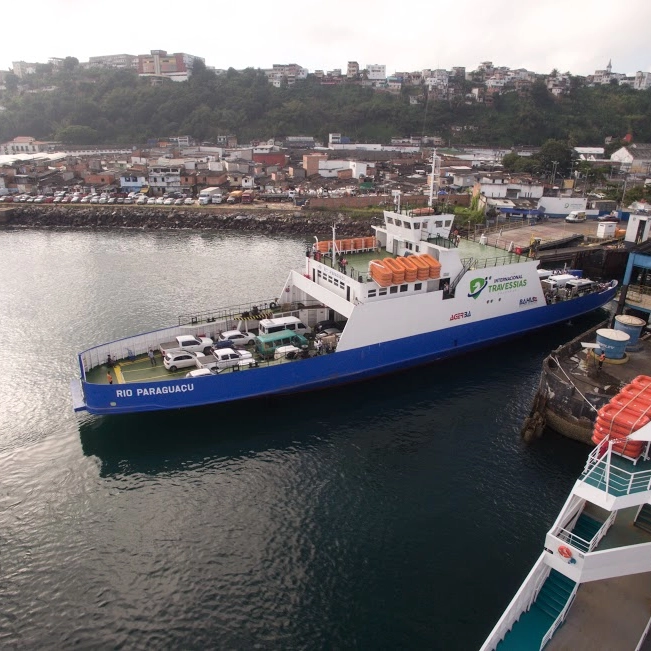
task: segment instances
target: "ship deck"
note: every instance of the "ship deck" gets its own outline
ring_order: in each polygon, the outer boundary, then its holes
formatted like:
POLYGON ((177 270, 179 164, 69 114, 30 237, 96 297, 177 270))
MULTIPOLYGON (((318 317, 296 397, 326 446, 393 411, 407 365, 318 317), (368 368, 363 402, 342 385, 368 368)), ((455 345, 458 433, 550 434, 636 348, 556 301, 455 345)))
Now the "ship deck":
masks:
MULTIPOLYGON (((514 264, 529 261, 528 257, 487 244, 482 244, 471 240, 461 239, 458 246, 459 255, 462 260, 473 259, 472 268, 482 268, 505 264, 514 264)), ((383 249, 379 251, 374 250, 355 252, 343 255, 347 261, 346 274, 353 276, 358 273, 363 274, 368 273, 370 261, 397 256, 383 249)), ((331 256, 325 254, 320 256, 320 261, 328 266, 337 268, 331 256)), ((455 248, 448 239, 429 240, 431 243, 438 244, 447 248, 455 248)))
MULTIPOLYGON (((147 382, 165 381, 184 378, 188 372, 195 370, 195 367, 182 368, 174 372, 168 370, 164 367, 161 352, 155 351, 156 366, 152 365, 147 355, 141 355, 132 359, 120 360, 110 367, 105 364, 95 367, 86 372, 86 381, 93 384, 109 385, 108 376, 110 372, 114 385, 147 382)), ((294 359, 279 359, 261 360, 256 357, 259 367, 272 366, 297 361, 294 359)), ((233 372, 233 367, 221 370, 221 374, 233 372)), ((242 367, 238 372, 245 370, 255 370, 255 368, 242 367)))

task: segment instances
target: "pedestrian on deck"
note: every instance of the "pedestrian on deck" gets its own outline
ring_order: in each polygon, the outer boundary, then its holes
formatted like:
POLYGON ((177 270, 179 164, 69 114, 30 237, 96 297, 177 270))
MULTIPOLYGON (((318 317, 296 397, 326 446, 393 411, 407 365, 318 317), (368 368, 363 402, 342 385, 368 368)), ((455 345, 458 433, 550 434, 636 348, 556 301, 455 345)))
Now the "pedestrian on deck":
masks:
POLYGON ((599 372, 601 370, 606 357, 604 352, 602 351, 598 359, 598 368, 599 372))
POLYGON ((321 355, 322 349, 322 343, 320 338, 317 338, 315 341, 315 345, 316 353, 317 355, 321 355))
POLYGON ((113 378, 111 373, 110 370, 107 374, 107 378, 108 384, 113 384, 113 378))
POLYGON ((157 364, 156 360, 155 359, 154 351, 150 348, 148 352, 148 356, 150 360, 152 366, 156 366, 157 364))

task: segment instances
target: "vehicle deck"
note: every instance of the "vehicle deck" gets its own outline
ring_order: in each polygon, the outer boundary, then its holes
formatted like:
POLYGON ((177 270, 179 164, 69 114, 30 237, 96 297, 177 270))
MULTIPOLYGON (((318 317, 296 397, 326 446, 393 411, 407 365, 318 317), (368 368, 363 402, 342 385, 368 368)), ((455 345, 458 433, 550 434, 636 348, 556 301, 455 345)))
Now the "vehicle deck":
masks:
MULTIPOLYGON (((111 367, 105 364, 93 368, 86 373, 86 380, 93 384, 109 384, 108 373, 110 372, 113 379, 113 384, 127 384, 131 383, 163 381, 173 379, 183 379, 188 372, 196 369, 192 367, 180 369, 175 372, 169 371, 164 367, 160 351, 155 351, 156 367, 152 365, 147 355, 141 355, 133 359, 120 360, 111 367)), ((291 362, 297 360, 283 359, 258 360, 259 366, 271 366, 291 362)), ((233 367, 222 369, 221 374, 233 372, 233 367)), ((235 372, 241 372, 250 368, 244 367, 235 372)))

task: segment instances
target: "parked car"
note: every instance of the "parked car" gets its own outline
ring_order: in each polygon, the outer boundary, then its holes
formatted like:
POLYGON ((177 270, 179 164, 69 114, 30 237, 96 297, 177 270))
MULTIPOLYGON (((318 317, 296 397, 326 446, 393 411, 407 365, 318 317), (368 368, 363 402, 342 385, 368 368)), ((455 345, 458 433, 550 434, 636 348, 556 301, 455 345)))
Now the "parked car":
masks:
POLYGON ((143 205, 147 203, 147 201, 146 197, 142 196, 136 200, 136 205, 143 205))
POLYGON ((163 205, 173 205, 174 203, 174 199, 170 198, 166 198, 163 202, 163 205))
POLYGON ((165 198, 163 197, 157 197, 155 200, 155 204, 159 205, 163 205, 165 200, 165 198))
POLYGON ((169 371, 174 372, 180 368, 194 367, 196 368, 197 355, 193 352, 181 350, 173 350, 167 352, 163 358, 164 367, 169 371))
POLYGON ((613 210, 610 214, 600 215, 597 217, 598 221, 619 222, 620 218, 617 212, 613 210))
POLYGON ((587 218, 585 211, 572 211, 566 216, 565 221, 568 222, 576 223, 579 222, 585 222, 587 218))
POLYGON ((70 203, 80 203, 82 199, 82 197, 78 196, 73 196, 70 201, 70 203))
POLYGON ((146 204, 149 205, 155 205, 156 203, 156 199, 153 197, 151 197, 146 200, 146 204))
POLYGON ((184 205, 194 205, 194 200, 191 198, 187 198, 183 200, 184 205))
POLYGON ((174 200, 174 205, 183 205, 184 201, 182 198, 176 198, 178 199, 174 200))
POLYGON ((255 342, 255 335, 246 331, 234 330, 222 332, 219 336, 219 341, 224 342, 228 341, 236 347, 240 347, 253 345, 255 342))

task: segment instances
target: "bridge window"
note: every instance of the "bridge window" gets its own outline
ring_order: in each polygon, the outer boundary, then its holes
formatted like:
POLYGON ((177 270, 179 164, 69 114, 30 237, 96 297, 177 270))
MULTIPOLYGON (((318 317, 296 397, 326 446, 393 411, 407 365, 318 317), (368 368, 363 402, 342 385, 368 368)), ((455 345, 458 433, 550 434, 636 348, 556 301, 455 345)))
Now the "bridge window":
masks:
POLYGON ((387 289, 385 288, 383 288, 379 290, 379 296, 385 296, 387 293, 387 289))
POLYGON ((395 219, 395 225, 398 226, 402 226, 402 221, 398 219, 395 219))
POLYGON ((390 289, 390 294, 394 294, 398 292, 398 287, 396 286, 391 286, 390 289))
POLYGON ((386 217, 386 222, 389 224, 393 224, 393 218, 390 217, 386 217))
POLYGON ((422 283, 416 283, 414 286, 414 290, 416 291, 420 291, 422 288, 422 283))
POLYGON ((408 285, 406 284, 404 284, 400 286, 400 292, 406 292, 408 289, 408 285))
POLYGON ((368 297, 375 297, 376 295, 376 290, 369 290, 368 293, 368 297))

